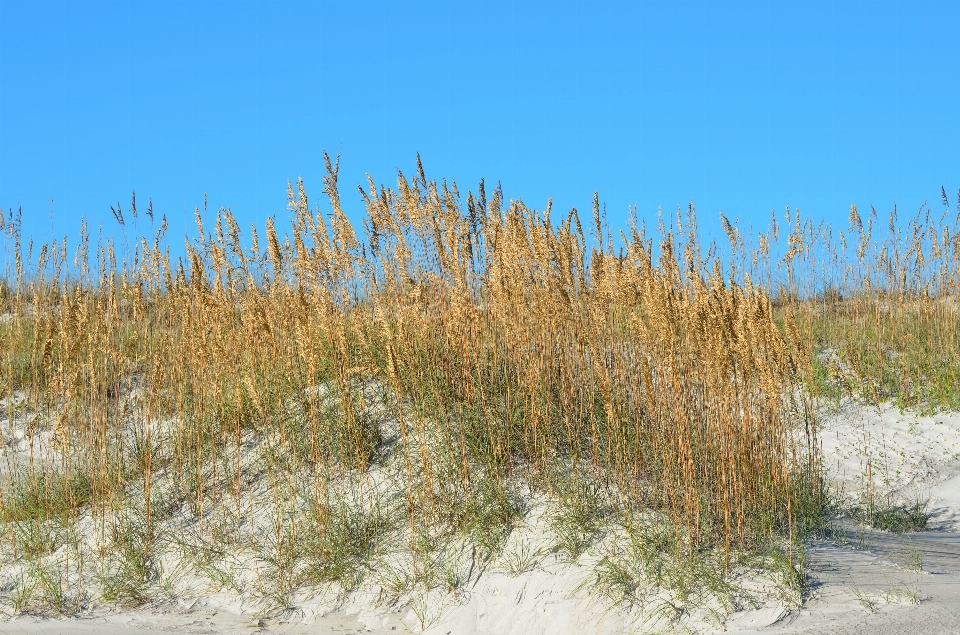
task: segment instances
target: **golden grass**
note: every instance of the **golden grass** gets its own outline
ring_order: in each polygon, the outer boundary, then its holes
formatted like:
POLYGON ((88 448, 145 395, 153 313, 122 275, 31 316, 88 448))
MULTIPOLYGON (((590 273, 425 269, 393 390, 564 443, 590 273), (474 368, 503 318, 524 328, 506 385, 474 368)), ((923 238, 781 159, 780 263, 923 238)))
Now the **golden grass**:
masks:
MULTIPOLYGON (((272 557, 280 587, 300 584, 297 543, 320 545, 308 559, 318 577, 361 580, 356 558, 369 557, 389 515, 406 531, 413 554, 424 550, 424 526, 469 535, 495 552, 523 505, 517 484, 562 498, 569 479, 599 484, 611 513, 624 517, 654 511, 672 527, 678 557, 717 547, 726 553, 762 548, 777 536, 791 537, 821 512, 822 494, 815 417, 818 399, 850 396, 931 408, 958 405, 958 225, 924 218, 878 243, 854 209, 849 236, 789 215, 788 251, 780 256, 777 220, 752 250, 735 227, 722 218, 731 252, 721 260, 717 245, 701 245, 694 212, 661 221, 653 237, 633 221, 616 248, 595 196, 589 241, 575 209, 560 221, 481 187, 464 202, 455 185, 428 180, 422 168, 391 190, 368 183, 362 243, 341 207, 335 166, 328 160, 324 188, 330 212, 311 208, 301 181, 289 188, 290 225, 280 229, 272 218, 245 241, 230 211, 196 215, 197 237, 186 243, 186 257, 174 263, 165 244, 166 220, 138 214, 135 198, 127 214, 152 226, 148 235, 93 243, 85 228, 71 254, 65 241, 41 246, 37 263, 25 260, 15 216, 5 219, 14 258, 2 295, 0 380, 10 427, 18 420, 51 433, 56 451, 39 469, 92 475, 82 491, 62 486, 44 502, 31 454, 27 472, 7 473, 2 502, 5 521, 88 513, 106 519, 138 493, 145 528, 181 504, 190 505, 200 535, 224 545, 239 536, 245 494, 267 481, 276 506, 272 557), (372 498, 352 502, 371 512, 356 524, 332 517, 331 483, 366 474, 392 456, 401 458, 403 502, 388 512, 372 498), (396 427, 397 439, 368 413, 373 385, 396 427), (326 534, 333 527, 359 538, 339 561, 326 534), (312 509, 309 523, 290 513, 300 504, 312 509), (255 466, 246 453, 254 442, 264 448, 255 466), (34 492, 26 512, 16 492, 34 492)), ((118 207, 114 214, 126 231, 129 219, 118 207)))

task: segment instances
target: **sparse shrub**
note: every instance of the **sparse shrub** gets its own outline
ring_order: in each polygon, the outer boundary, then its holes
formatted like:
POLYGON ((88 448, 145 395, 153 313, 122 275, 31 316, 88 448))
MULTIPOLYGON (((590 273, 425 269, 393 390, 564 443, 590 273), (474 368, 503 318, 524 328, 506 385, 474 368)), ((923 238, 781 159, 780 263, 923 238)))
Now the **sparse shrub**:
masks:
POLYGON ((600 535, 612 513, 604 491, 589 475, 579 474, 561 474, 553 478, 552 489, 557 501, 555 510, 550 516, 550 525, 554 535, 555 543, 554 547, 569 561, 576 561, 594 542, 600 535))
POLYGON ((151 598, 150 587, 159 583, 162 576, 162 565, 156 555, 157 538, 154 525, 143 513, 129 512, 122 515, 114 524, 112 539, 114 547, 114 558, 105 564, 106 568, 100 579, 104 600, 117 601, 136 606, 146 602, 151 598))
POLYGON ((488 560, 498 554, 509 537, 514 525, 522 516, 525 510, 522 500, 504 484, 478 467, 466 484, 454 482, 446 485, 440 483, 442 508, 440 512, 441 517, 454 531, 467 536, 478 546, 483 560, 488 560))
POLYGON ((0 515, 2 521, 15 523, 56 518, 83 506, 89 502, 93 494, 93 484, 89 475, 79 467, 75 470, 67 473, 50 470, 20 471, 18 477, 5 488, 0 515))
POLYGON ((366 504, 352 504, 341 500, 312 509, 311 518, 306 535, 302 536, 298 548, 298 555, 303 558, 305 567, 301 579, 312 583, 325 582, 339 582, 345 590, 351 590, 360 585, 373 568, 375 559, 384 552, 387 540, 396 527, 390 513, 375 502, 366 504))

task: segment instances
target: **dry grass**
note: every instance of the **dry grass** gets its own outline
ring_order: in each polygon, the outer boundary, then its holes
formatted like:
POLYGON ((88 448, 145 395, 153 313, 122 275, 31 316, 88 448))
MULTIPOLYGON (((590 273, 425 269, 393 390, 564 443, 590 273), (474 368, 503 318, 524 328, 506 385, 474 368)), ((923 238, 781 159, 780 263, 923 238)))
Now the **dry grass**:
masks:
MULTIPOLYGON (((450 541, 466 540, 480 566, 497 555, 532 494, 551 496, 567 512, 557 519, 574 557, 610 522, 626 523, 634 513, 659 515, 676 562, 693 562, 706 553, 722 553, 724 560, 789 542, 818 523, 824 502, 814 419, 818 400, 848 395, 929 408, 958 405, 958 225, 923 218, 878 244, 856 215, 848 237, 791 217, 787 253, 780 255, 776 223, 753 250, 723 218, 732 251, 721 261, 717 245, 701 246, 694 212, 661 221, 653 237, 634 222, 616 247, 595 197, 589 240, 574 209, 558 223, 497 191, 460 196, 455 185, 401 174, 394 191, 368 184, 362 243, 340 206, 336 168, 328 159, 325 192, 330 212, 310 208, 302 183, 289 187, 290 224, 244 235, 229 211, 196 213, 197 233, 182 260, 172 261, 165 243, 166 221, 135 207, 114 211, 125 238, 94 243, 85 227, 75 248, 62 242, 25 252, 15 214, 5 219, 10 271, 2 289, 0 382, 8 427, 47 435, 46 451, 3 471, 3 532, 18 532, 27 523, 65 527, 86 517, 102 528, 99 548, 120 564, 101 576, 113 597, 143 601, 160 582, 159 547, 184 538, 164 534, 164 521, 187 505, 193 521, 192 557, 225 585, 235 584, 224 553, 252 549, 270 571, 255 583, 280 597, 301 585, 339 579, 345 589, 361 583, 388 545, 404 545, 409 557, 394 587, 435 584, 437 556, 450 541), (257 513, 266 513, 269 540, 257 539, 246 528, 257 513), (273 503, 268 513, 250 506, 265 496, 273 503), (378 481, 378 470, 395 474, 388 484, 378 481), (149 225, 144 238, 127 232, 149 225)), ((79 545, 66 562, 66 580, 91 557, 79 545)), ((66 589, 58 605, 81 605, 85 594, 66 589)))

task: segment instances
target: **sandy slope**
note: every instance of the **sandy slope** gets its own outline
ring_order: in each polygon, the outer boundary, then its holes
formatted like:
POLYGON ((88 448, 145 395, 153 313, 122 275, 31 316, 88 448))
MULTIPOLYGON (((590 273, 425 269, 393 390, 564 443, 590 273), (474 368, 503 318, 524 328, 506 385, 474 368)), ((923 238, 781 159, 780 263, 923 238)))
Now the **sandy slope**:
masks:
MULTIPOLYGON (((918 417, 889 407, 878 411, 846 404, 824 422, 822 441, 826 464, 837 484, 852 498, 863 496, 871 482, 874 496, 908 501, 917 496, 930 498, 930 532, 900 536, 848 526, 845 541, 811 543, 807 552, 812 590, 799 611, 777 601, 760 579, 756 605, 742 606, 718 620, 701 615, 688 616, 681 625, 692 632, 773 633, 805 633, 879 635, 960 633, 960 414, 918 417)), ((460 597, 435 595, 420 600, 432 623, 429 635, 555 635, 587 633, 639 633, 665 629, 636 611, 607 610, 589 595, 589 561, 570 566, 547 554, 522 573, 513 576, 497 565, 467 575, 469 581, 460 597)), ((51 620, 22 616, 0 623, 0 634, 129 635, 153 633, 419 633, 419 621, 409 606, 379 607, 370 596, 357 595, 344 602, 304 601, 301 607, 269 620, 253 618, 256 607, 222 594, 200 594, 145 608, 111 613, 102 608, 80 618, 51 620)), ((533 549, 547 537, 535 514, 510 539, 533 549)), ((14 434, 6 443, 13 453, 26 453, 28 440, 14 434)))
POLYGON ((733 631, 741 633, 793 633, 869 635, 931 635, 960 633, 960 443, 960 414, 941 414, 922 417, 887 406, 878 410, 846 404, 824 422, 822 438, 825 462, 835 480, 853 498, 865 496, 866 486, 872 480, 875 498, 904 502, 929 498, 930 519, 927 531, 901 536, 846 526, 846 545, 823 543, 811 545, 808 554, 813 585, 812 594, 801 610, 764 629, 733 631))
POLYGON ((825 466, 834 476, 835 481, 851 496, 864 498, 866 485, 872 480, 875 499, 881 499, 889 494, 896 500, 904 502, 929 498, 930 529, 960 532, 960 413, 946 413, 924 416, 901 412, 890 404, 878 409, 846 403, 823 422, 821 435, 825 466))

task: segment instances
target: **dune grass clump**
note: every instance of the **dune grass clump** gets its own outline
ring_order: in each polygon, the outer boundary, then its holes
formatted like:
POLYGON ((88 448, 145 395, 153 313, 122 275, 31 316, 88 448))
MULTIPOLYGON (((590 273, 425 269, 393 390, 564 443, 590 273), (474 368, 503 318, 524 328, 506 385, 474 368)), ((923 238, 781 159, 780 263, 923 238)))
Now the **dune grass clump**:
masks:
MULTIPOLYGON (((272 219, 245 234, 229 210, 196 212, 196 237, 186 240, 184 258, 170 258, 166 219, 132 204, 114 209, 123 240, 92 239, 85 226, 74 249, 64 240, 24 252, 17 215, 5 217, 10 272, 2 290, 0 379, 9 434, 19 434, 3 474, 2 530, 12 533, 21 521, 82 523, 94 529, 76 543, 77 556, 57 561, 77 607, 91 598, 81 578, 84 557, 118 565, 100 574, 102 598, 141 602, 160 581, 163 557, 179 548, 224 586, 280 599, 306 584, 336 583, 349 591, 380 570, 399 572, 383 585, 399 597, 417 585, 443 585, 434 567, 460 544, 472 545, 468 578, 498 556, 532 500, 551 500, 555 551, 571 561, 639 514, 659 519, 656 531, 632 533, 632 551, 689 568, 709 557, 724 570, 742 554, 781 549, 791 568, 794 541, 821 526, 825 502, 816 431, 818 401, 854 396, 931 408, 957 405, 957 239, 953 225, 913 226, 915 248, 872 242, 871 224, 838 247, 828 231, 793 218, 787 254, 777 255, 777 221, 754 250, 724 218, 730 253, 701 242, 694 210, 661 219, 653 235, 636 218, 615 242, 595 195, 589 232, 574 209, 558 220, 483 186, 462 198, 456 185, 428 180, 419 162, 416 176, 399 175, 396 190, 374 184, 360 191, 366 210, 362 242, 341 207, 337 167, 327 157, 326 208, 311 208, 302 182, 289 186, 289 226, 272 219), (259 568, 249 576, 227 554, 250 553, 259 568), (22 439, 42 439, 42 456, 22 439)), ((644 576, 606 558, 610 594, 632 590, 644 576)))
POLYGON ((875 501, 871 504, 856 506, 851 510, 851 515, 856 521, 874 528, 895 533, 922 531, 926 528, 930 515, 928 511, 928 501, 918 498, 908 503, 897 503, 889 500, 875 501))
POLYGON ((8 482, 4 503, 0 511, 0 517, 5 522, 19 522, 59 517, 88 503, 91 496, 91 483, 89 475, 79 471, 66 474, 45 470, 32 473, 25 470, 8 482))

